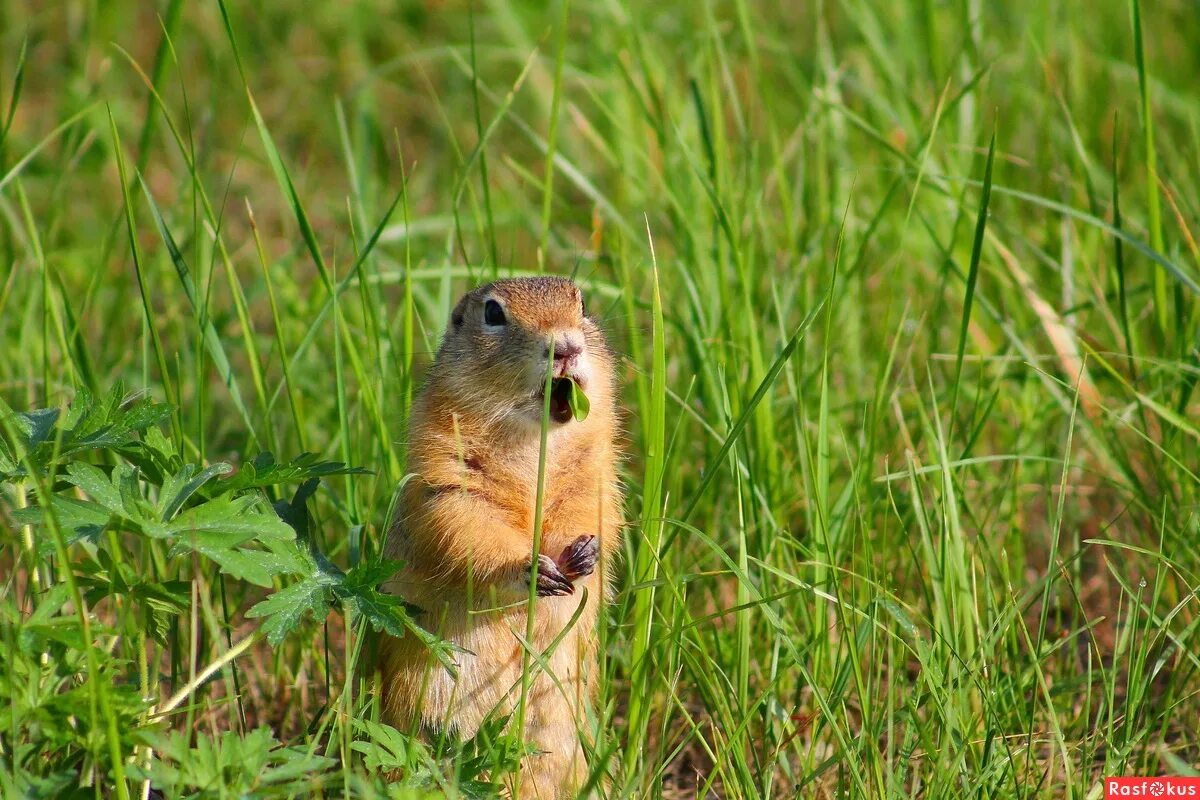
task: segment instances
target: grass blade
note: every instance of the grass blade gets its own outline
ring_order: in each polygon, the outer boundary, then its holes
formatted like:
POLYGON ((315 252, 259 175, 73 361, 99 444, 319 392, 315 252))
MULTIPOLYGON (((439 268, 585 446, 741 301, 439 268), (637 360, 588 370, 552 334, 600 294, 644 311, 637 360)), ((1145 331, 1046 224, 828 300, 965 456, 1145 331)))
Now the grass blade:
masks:
POLYGON ((952 420, 956 412, 961 382, 963 361, 973 302, 987 223, 988 209, 992 186, 992 174, 995 145, 995 133, 993 132, 989 145, 982 184, 980 201, 966 282, 964 302, 956 353, 953 389, 953 397, 950 407, 952 420))

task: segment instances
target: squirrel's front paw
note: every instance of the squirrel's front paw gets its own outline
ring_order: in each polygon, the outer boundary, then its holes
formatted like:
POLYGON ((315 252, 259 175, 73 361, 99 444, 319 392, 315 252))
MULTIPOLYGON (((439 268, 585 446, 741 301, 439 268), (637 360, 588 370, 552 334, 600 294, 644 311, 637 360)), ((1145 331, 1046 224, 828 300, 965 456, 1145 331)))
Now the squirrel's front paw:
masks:
POLYGON ((562 573, 557 563, 549 555, 541 554, 538 559, 535 572, 532 560, 529 566, 530 580, 536 580, 537 596, 560 596, 573 594, 574 589, 570 579, 562 573))
POLYGON ((595 569, 599 556, 599 541, 596 535, 585 535, 579 537, 564 549, 558 560, 558 566, 562 574, 572 581, 591 574, 595 569))

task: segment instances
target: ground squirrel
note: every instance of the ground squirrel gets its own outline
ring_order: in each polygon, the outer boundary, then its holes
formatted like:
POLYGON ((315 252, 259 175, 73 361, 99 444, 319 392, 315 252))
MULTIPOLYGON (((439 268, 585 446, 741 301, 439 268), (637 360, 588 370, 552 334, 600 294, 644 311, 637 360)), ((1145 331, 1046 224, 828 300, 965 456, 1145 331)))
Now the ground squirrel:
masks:
POLYGON ((517 707, 521 681, 530 581, 537 581, 533 644, 541 653, 559 637, 583 603, 579 617, 548 657, 549 675, 536 673, 526 698, 525 739, 542 752, 522 761, 519 797, 546 798, 573 797, 587 773, 579 735, 589 683, 594 687, 598 610, 619 542, 620 494, 617 478, 615 391, 613 361, 599 326, 587 316, 579 288, 567 279, 542 277, 501 280, 470 291, 456 305, 427 382, 414 404, 408 434, 410 479, 404 486, 388 536, 387 555, 405 563, 388 588, 421 610, 423 624, 460 647, 455 680, 414 637, 385 640, 381 654, 383 716, 401 728, 422 727, 472 736, 489 713, 507 714, 517 707), (544 386, 553 359, 540 558, 532 558, 544 386), (581 420, 574 417, 569 399, 571 380, 586 394, 591 411, 581 420))

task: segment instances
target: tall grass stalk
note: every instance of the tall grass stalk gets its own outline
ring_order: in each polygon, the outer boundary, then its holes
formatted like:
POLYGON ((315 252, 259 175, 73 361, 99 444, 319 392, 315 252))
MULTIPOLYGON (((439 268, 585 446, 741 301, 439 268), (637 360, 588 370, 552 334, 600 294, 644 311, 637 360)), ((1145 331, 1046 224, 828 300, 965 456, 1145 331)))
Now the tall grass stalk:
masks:
MULTIPOLYGON (((582 721, 593 791, 604 797, 1099 798, 1105 775, 1187 773, 1200 768, 1197 586, 1200 486, 1197 336, 1200 89, 1200 19, 1178 4, 1112 0, 1079 8, 1032 2, 666 3, 566 0, 547 8, 492 1, 460 9, 341 3, 321 6, 111 2, 40 6, 0 0, 0 645, 0 796, 104 795, 475 796, 516 780, 517 719, 463 743, 449 726, 425 738, 383 724, 371 622, 402 613, 378 588, 390 508, 409 475, 406 423, 456 297, 493 276, 571 274, 614 348, 622 428, 623 558, 604 565, 617 591, 602 600, 595 716, 582 721), (258 512, 281 508, 302 531, 300 552, 231 530, 168 537, 163 509, 240 520, 226 505, 253 502, 258 512), (271 464, 292 475, 218 497, 220 481, 251 481, 271 464), (278 637, 255 609, 269 597, 291 617, 278 637), (122 434, 120 415, 134 407, 153 423, 122 434), (178 504, 169 496, 208 473, 178 504)), ((549 659, 518 624, 525 701, 549 659)))

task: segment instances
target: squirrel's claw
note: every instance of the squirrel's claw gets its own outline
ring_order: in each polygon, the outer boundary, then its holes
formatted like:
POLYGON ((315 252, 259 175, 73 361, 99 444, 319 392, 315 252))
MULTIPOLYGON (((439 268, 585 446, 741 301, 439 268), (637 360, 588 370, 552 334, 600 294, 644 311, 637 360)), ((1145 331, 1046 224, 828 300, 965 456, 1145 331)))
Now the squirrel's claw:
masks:
MULTIPOLYGON (((561 572, 557 563, 552 558, 545 554, 541 554, 538 559, 536 571, 537 596, 560 596, 573 594, 574 588, 569 578, 561 572)), ((530 572, 535 573, 531 562, 530 572)), ((536 577, 531 573, 531 579, 536 577)))
POLYGON ((531 580, 536 580, 537 596, 561 596, 573 594, 574 590, 573 581, 591 574, 594 570, 599 556, 599 543, 596 535, 585 535, 577 538, 564 549, 557 560, 546 554, 540 554, 535 571, 532 560, 528 568, 531 580))
POLYGON ((595 569, 599 556, 599 541, 596 535, 584 535, 577 538, 563 550, 558 560, 558 566, 562 574, 572 581, 591 574, 595 569))

